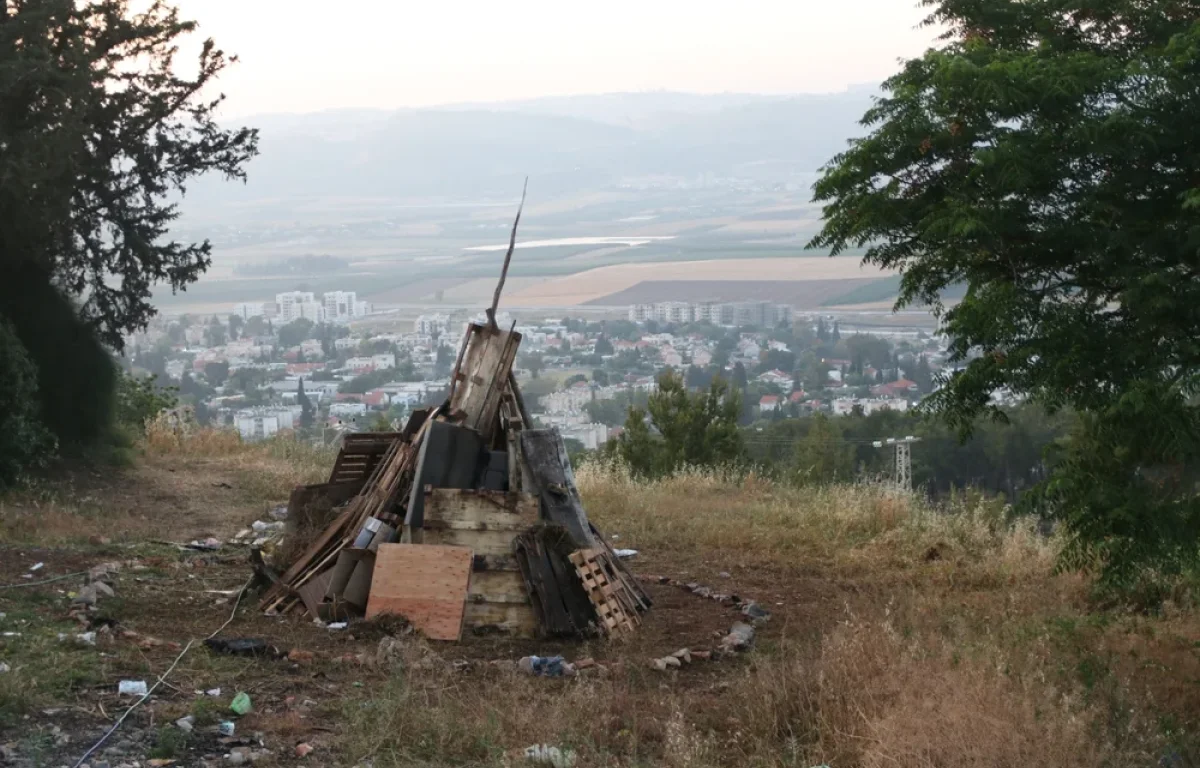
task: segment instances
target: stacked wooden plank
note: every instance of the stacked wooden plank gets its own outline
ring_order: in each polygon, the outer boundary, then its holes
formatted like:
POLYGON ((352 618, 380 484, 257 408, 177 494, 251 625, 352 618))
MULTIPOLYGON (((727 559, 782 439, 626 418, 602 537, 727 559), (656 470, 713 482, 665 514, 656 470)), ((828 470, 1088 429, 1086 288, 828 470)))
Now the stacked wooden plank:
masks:
POLYGON ((344 498, 349 489, 359 488, 332 521, 266 592, 260 605, 270 613, 302 609, 328 620, 387 612, 410 613, 410 620, 433 638, 454 639, 464 630, 498 631, 522 636, 629 632, 638 622, 638 613, 649 607, 648 599, 587 520, 561 437, 555 430, 534 430, 512 373, 521 334, 488 325, 471 324, 452 374, 450 396, 440 408, 414 413, 403 431, 346 436, 328 484, 297 494, 299 499, 337 488, 344 498))

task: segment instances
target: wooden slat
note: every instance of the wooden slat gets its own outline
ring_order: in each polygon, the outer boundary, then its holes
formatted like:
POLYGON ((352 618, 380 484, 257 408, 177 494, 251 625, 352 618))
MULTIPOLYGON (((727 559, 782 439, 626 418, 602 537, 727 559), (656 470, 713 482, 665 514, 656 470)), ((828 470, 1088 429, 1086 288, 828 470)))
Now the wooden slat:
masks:
POLYGON ((608 555, 605 551, 585 549, 572 553, 570 559, 573 564, 589 598, 595 607, 598 621, 603 631, 609 635, 634 632, 639 621, 632 596, 628 596, 623 585, 610 577, 611 568, 607 562, 608 555))
POLYGON ((461 414, 463 424, 476 430, 487 445, 495 429, 502 392, 507 383, 521 338, 520 334, 471 323, 468 330, 460 360, 454 372, 456 384, 451 395, 449 412, 453 415, 461 414), (466 375, 464 380, 458 380, 458 374, 466 375))
POLYGON ((532 605, 526 604, 522 605, 502 603, 474 603, 468 602, 464 615, 464 627, 473 633, 482 633, 493 629, 500 632, 518 637, 534 637, 539 627, 532 605))
POLYGON ((437 640, 458 640, 461 634, 472 561, 472 550, 462 547, 397 544, 383 544, 376 555, 376 562, 366 614, 367 619, 383 613, 396 613, 406 618, 429 638, 437 640))

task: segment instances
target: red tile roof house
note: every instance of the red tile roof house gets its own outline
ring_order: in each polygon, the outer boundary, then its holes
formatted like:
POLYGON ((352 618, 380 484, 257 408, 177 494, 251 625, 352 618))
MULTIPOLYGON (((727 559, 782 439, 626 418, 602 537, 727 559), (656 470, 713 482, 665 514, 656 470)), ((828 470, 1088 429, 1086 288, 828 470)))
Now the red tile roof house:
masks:
POLYGON ((760 400, 759 407, 760 411, 773 411, 778 410, 780 397, 776 395, 763 395, 760 400))
POLYGON ((896 381, 871 387, 871 393, 877 396, 896 397, 916 392, 919 390, 917 383, 907 379, 900 379, 896 381))

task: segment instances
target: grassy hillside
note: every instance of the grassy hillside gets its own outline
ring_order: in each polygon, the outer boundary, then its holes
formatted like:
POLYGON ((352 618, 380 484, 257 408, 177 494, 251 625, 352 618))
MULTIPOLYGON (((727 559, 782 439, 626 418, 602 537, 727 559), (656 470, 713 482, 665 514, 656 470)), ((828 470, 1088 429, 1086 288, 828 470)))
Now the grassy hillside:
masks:
MULTIPOLYGON (((848 767, 1194 765, 1200 757, 1200 619, 1187 592, 1142 613, 1100 608, 1089 601, 1089 582, 1079 574, 1054 572, 1059 542, 995 503, 969 494, 940 507, 872 485, 802 490, 699 471, 656 483, 636 482, 618 470, 584 465, 577 476, 591 518, 617 544, 641 551, 631 563, 656 602, 637 635, 624 643, 535 641, 473 636, 456 645, 387 637, 368 625, 335 634, 299 618, 262 617, 247 599, 224 634, 255 637, 305 652, 291 659, 246 659, 192 650, 158 694, 121 728, 125 760, 151 753, 190 765, 228 751, 211 731, 233 691, 249 691, 256 709, 237 724, 239 732, 264 734, 260 765, 294 764, 293 745, 304 741, 317 749, 307 762, 323 765, 493 765, 509 763, 528 746, 545 742, 575 750, 578 766, 827 766, 848 767), (680 648, 711 648, 739 615, 659 577, 750 597, 771 611, 752 651, 660 673, 648 662, 680 648), (570 679, 530 678, 513 669, 513 660, 530 653, 596 658, 602 665, 570 679), (191 712, 203 726, 185 737, 168 724, 191 712), (218 686, 224 690, 218 701, 194 692, 218 686)), ((209 633, 230 616, 230 599, 204 591, 236 588, 248 575, 243 552, 229 545, 214 553, 184 552, 162 543, 213 534, 224 540, 285 498, 291 484, 322 478, 333 457, 284 440, 247 446, 228 434, 206 432, 183 439, 161 432, 145 445, 138 465, 122 473, 64 472, 0 501, 0 584, 19 583, 35 559, 51 577, 112 559, 126 563, 103 610, 123 632, 100 636, 97 648, 56 640, 81 628, 65 614, 75 582, 0 591, 1 622, 21 635, 0 637, 0 657, 11 667, 0 690, 0 737, 26 765, 71 763, 126 706, 112 692, 118 678, 156 679, 180 648, 128 641, 125 629, 180 644, 209 633), (69 733, 70 742, 56 743, 54 726, 69 733)))

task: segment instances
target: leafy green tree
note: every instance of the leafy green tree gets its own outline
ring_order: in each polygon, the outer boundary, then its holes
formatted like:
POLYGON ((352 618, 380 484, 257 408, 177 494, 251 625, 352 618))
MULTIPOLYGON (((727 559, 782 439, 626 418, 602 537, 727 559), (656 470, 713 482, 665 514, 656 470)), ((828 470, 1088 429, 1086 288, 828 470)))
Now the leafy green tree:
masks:
POLYGON ((180 19, 172 6, 157 0, 135 14, 124 0, 43 0, 0 4, 0 162, 0 264, 5 280, 50 280, 70 298, 80 300, 79 313, 111 348, 122 349, 124 334, 144 326, 155 311, 150 301, 152 285, 163 280, 175 291, 196 280, 209 264, 210 243, 187 243, 166 237, 169 226, 178 217, 177 196, 190 179, 209 171, 244 179, 243 165, 256 154, 257 134, 252 129, 223 130, 213 119, 223 98, 212 95, 210 85, 232 61, 209 40, 202 45, 197 67, 176 67, 177 46, 196 24, 180 19))
POLYGON ((314 420, 314 409, 311 401, 304 390, 304 381, 302 377, 299 380, 297 394, 297 401, 301 408, 300 425, 302 429, 308 429, 312 427, 314 420))
POLYGON ((49 454, 53 447, 53 438, 45 428, 40 417, 37 393, 37 370, 9 322, 0 317, 0 378, 5 382, 0 388, 0 489, 14 481, 24 469, 36 465, 49 454))
POLYGON ((1071 536, 1066 563, 1097 568, 1108 586, 1127 585, 1145 565, 1170 574, 1195 565, 1200 546, 1200 506, 1194 476, 1200 454, 1200 313, 1200 268, 1196 259, 1200 224, 1200 115, 1200 7, 1194 1, 1136 0, 928 0, 931 21, 946 30, 943 46, 905 64, 863 119, 870 133, 832 161, 815 187, 816 198, 825 203, 825 225, 811 245, 839 253, 854 246, 866 248, 865 262, 902 271, 899 305, 922 302, 934 305, 951 340, 951 355, 966 367, 929 399, 930 408, 966 432, 980 412, 998 415, 988 396, 1001 386, 1051 408, 1077 408, 1084 425, 1036 498, 1071 536), (960 283, 966 290, 957 305, 944 307, 940 295, 960 283))
POLYGON ((855 469, 853 446, 843 441, 840 427, 825 413, 818 413, 811 417, 808 432, 802 441, 797 444, 793 461, 795 470, 800 481, 806 484, 822 485, 837 482, 852 481, 855 469))
POLYGON ((604 369, 598 368, 592 371, 592 381, 599 386, 607 386, 609 383, 609 375, 604 369))
POLYGON ((267 334, 268 330, 268 324, 266 319, 260 315, 254 315, 247 319, 244 328, 244 336, 260 337, 267 334))
POLYGON ((178 400, 176 394, 179 390, 174 387, 159 387, 155 376, 140 377, 124 375, 119 380, 117 391, 117 422, 138 433, 144 432, 147 421, 155 417, 164 410, 176 407, 178 400))
POLYGON ((599 355, 610 355, 614 354, 614 348, 610 340, 602 333, 597 339, 595 346, 595 353, 599 355))
POLYGON ((617 452, 636 473, 646 476, 669 474, 685 466, 719 466, 739 462, 743 454, 742 438, 737 426, 740 404, 739 395, 720 379, 715 379, 706 392, 689 393, 681 377, 671 370, 659 376, 657 390, 649 396, 647 410, 650 422, 659 435, 646 446, 643 438, 646 415, 640 408, 630 408, 625 430, 618 439, 617 452))
POLYGON ((587 376, 583 374, 573 374, 564 381, 563 388, 568 388, 577 383, 587 383, 587 376))
POLYGON ((229 336, 230 340, 236 340, 241 336, 241 331, 245 324, 245 322, 240 315, 230 314, 228 320, 229 336))
POLYGON ((278 345, 286 349, 297 346, 302 342, 312 337, 315 325, 312 321, 305 318, 299 318, 280 327, 278 331, 278 345))
POLYGON ((205 364, 204 369, 204 374, 205 378, 210 385, 214 387, 221 387, 229 377, 229 364, 225 361, 214 361, 205 364))
POLYGON ((540 374, 544 367, 543 356, 539 353, 530 353, 522 356, 519 362, 519 366, 528 369, 533 379, 539 378, 540 374))

